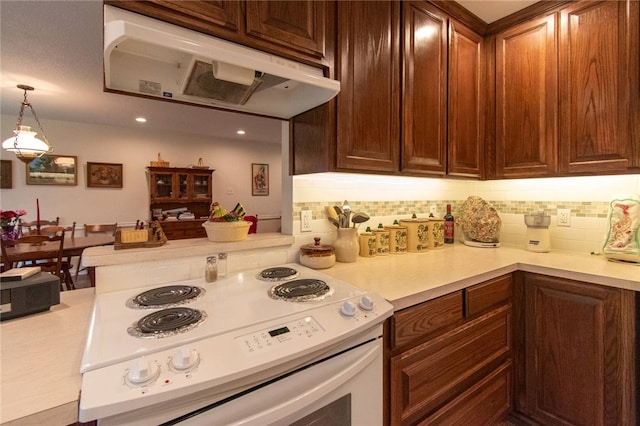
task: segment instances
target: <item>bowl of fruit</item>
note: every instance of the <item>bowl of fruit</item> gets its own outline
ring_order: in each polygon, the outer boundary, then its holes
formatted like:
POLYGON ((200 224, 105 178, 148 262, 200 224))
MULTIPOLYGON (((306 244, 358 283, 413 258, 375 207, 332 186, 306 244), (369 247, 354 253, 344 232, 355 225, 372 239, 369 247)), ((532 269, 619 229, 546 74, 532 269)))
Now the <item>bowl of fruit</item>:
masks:
POLYGON ((251 222, 243 220, 245 213, 243 206, 238 202, 232 211, 228 211, 221 206, 217 202, 213 202, 211 212, 208 220, 201 225, 205 228, 209 241, 220 242, 241 241, 246 239, 251 222))

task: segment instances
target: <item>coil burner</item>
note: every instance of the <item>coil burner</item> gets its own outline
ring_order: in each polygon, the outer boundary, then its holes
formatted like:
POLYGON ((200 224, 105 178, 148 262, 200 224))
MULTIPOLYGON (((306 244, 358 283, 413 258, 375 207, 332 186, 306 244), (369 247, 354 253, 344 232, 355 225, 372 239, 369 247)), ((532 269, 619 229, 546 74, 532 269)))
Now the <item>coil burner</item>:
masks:
POLYGON ((161 310, 148 314, 130 326, 127 331, 131 336, 136 337, 152 339, 162 338, 184 333, 196 327, 206 319, 206 312, 185 307, 176 307, 161 310))
POLYGON ((324 281, 317 279, 300 279, 287 282, 273 286, 269 291, 270 298, 281 299, 293 302, 312 302, 321 300, 333 294, 333 289, 327 285, 324 281))
POLYGON ((139 294, 126 301, 127 307, 135 309, 150 309, 174 307, 188 303, 204 295, 206 291, 201 287, 182 285, 172 285, 152 289, 139 294))
POLYGON ((263 269, 258 275, 258 279, 265 281, 278 282, 291 280, 295 278, 299 275, 298 271, 292 268, 286 267, 272 267, 274 268, 263 269))

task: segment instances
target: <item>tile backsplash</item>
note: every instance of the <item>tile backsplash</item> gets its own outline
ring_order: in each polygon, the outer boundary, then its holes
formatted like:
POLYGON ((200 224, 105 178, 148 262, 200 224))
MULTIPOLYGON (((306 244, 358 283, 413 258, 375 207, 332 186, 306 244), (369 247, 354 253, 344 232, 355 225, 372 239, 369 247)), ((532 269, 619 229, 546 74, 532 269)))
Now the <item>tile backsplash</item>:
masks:
POLYGON ((320 236, 330 243, 335 237, 335 230, 326 219, 326 206, 342 205, 345 198, 353 211, 363 211, 371 216, 371 220, 362 226, 375 226, 379 223, 390 224, 396 219, 409 218, 414 212, 420 217, 427 217, 431 207, 435 206, 438 218, 444 215, 447 204, 451 204, 454 216, 469 195, 477 195, 491 203, 499 213, 502 220, 501 244, 524 247, 526 232, 523 215, 542 211, 552 217, 550 229, 553 250, 574 251, 599 251, 608 227, 607 215, 610 200, 619 196, 640 194, 640 175, 604 176, 488 181, 468 181, 460 180, 341 174, 327 174, 295 176, 293 180, 293 228, 296 239, 302 243, 311 242, 314 236, 320 236), (302 210, 311 210, 313 218, 313 233, 300 233, 299 217, 302 210), (556 209, 571 209, 571 227, 561 227, 556 225, 556 209))

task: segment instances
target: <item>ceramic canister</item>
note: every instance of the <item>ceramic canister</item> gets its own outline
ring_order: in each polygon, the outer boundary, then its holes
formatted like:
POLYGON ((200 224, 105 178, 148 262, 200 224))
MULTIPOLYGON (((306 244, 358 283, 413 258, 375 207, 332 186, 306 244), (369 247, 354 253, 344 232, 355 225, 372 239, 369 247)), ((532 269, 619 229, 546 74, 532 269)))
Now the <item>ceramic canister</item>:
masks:
POLYGON ((431 219, 430 217, 428 224, 428 239, 429 249, 441 249, 445 247, 444 238, 444 226, 445 222, 444 219, 431 219))
POLYGON ((400 221, 400 225, 407 227, 407 251, 412 252, 426 252, 428 249, 428 219, 408 219, 400 221))
POLYGON ((374 257, 376 254, 376 235, 372 232, 364 232, 360 234, 360 256, 365 257, 374 257))
POLYGON ((315 269, 324 269, 334 266, 336 259, 333 246, 325 244, 320 244, 320 238, 315 236, 313 244, 308 244, 300 246, 300 263, 305 266, 315 269))
POLYGON ((334 246, 336 261, 341 262, 356 262, 359 252, 359 242, 356 228, 337 228, 337 237, 334 246))
POLYGON ((386 226, 385 229, 389 231, 389 252, 392 254, 403 254, 407 252, 407 227, 395 224, 390 226, 386 226))
POLYGON ((376 256, 385 255, 389 255, 389 231, 384 229, 381 223, 373 232, 376 237, 376 256))

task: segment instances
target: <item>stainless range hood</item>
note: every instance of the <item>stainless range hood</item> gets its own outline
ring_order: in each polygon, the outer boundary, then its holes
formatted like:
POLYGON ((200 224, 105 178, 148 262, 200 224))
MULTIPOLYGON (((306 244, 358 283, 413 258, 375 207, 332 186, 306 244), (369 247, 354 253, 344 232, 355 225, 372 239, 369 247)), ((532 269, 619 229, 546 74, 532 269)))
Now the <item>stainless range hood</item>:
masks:
POLYGON ((337 95, 340 89, 340 82, 325 77, 320 69, 242 46, 111 6, 104 5, 104 66, 106 90, 161 98, 286 119, 325 103, 337 95))

